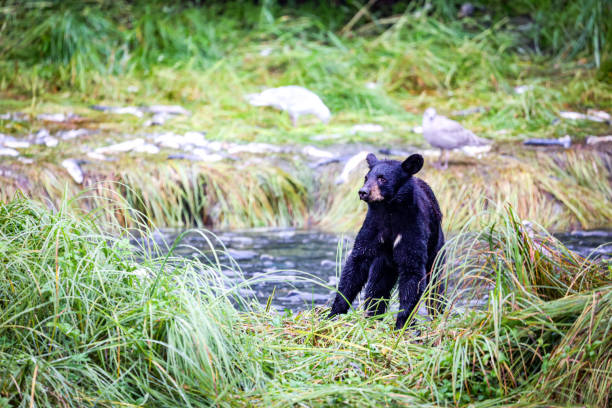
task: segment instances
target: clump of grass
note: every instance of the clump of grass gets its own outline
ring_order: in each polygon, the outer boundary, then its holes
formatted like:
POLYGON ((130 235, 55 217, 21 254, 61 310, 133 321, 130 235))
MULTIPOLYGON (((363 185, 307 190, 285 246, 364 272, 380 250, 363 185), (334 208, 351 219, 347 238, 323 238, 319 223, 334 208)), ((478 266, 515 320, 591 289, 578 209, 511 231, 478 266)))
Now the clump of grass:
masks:
POLYGON ((138 256, 130 245, 125 230, 120 236, 108 236, 98 227, 95 213, 81 217, 72 216, 67 206, 50 211, 35 203, 19 198, 0 206, 0 254, 3 282, 0 286, 0 373, 0 393, 5 403, 17 406, 21 403, 40 406, 114 406, 125 403, 136 405, 176 405, 209 404, 261 384, 265 376, 258 363, 255 344, 242 344, 243 338, 235 336, 238 313, 230 301, 232 296, 221 280, 221 272, 213 265, 203 265, 195 261, 155 259, 145 253, 138 256))
POLYGON ((579 258, 542 232, 528 233, 510 209, 503 220, 478 233, 461 234, 447 245, 447 261, 442 276, 448 283, 446 311, 432 321, 419 320, 415 329, 404 333, 391 332, 394 311, 386 314, 382 320, 371 320, 354 311, 333 321, 322 318, 324 310, 279 314, 241 299, 223 277, 222 266, 168 256, 159 258, 144 248, 135 252, 124 229, 111 237, 100 230, 94 213, 75 217, 67 204, 52 211, 21 197, 0 206, 0 254, 2 279, 0 285, 0 396, 8 406, 113 406, 122 405, 187 406, 210 405, 227 406, 294 405, 325 406, 343 404, 353 406, 410 405, 415 406, 468 406, 564 404, 608 405, 612 374, 611 339, 608 319, 612 310, 612 281, 602 265, 579 258), (467 303, 478 291, 487 295, 478 307, 467 303))
POLYGON ((148 162, 137 159, 121 168, 93 168, 83 186, 78 186, 70 180, 64 170, 54 165, 41 172, 36 170, 26 176, 8 177, 7 184, 0 193, 0 200, 8 201, 18 190, 30 197, 48 197, 55 204, 59 204, 65 196, 79 198, 74 200, 74 204, 87 211, 96 209, 101 219, 112 225, 118 223, 125 226, 138 225, 144 218, 155 225, 174 226, 213 226, 217 228, 241 228, 267 226, 286 226, 305 227, 309 220, 308 207, 310 190, 299 177, 295 177, 278 167, 248 164, 237 166, 230 164, 205 164, 182 161, 148 162))

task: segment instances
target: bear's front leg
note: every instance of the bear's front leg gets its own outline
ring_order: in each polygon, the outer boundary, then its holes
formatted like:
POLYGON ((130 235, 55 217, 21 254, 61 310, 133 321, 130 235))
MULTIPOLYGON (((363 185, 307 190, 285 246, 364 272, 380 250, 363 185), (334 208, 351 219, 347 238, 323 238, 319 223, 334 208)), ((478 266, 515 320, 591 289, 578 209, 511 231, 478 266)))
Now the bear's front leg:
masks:
POLYGON ((365 303, 366 315, 370 317, 384 314, 388 306, 390 294, 398 278, 397 270, 390 265, 386 258, 381 256, 375 259, 372 264, 369 272, 369 276, 365 291, 365 303))
POLYGON ((366 254, 354 248, 349 257, 342 272, 338 288, 329 316, 332 317, 338 314, 343 314, 347 312, 351 304, 366 282, 368 277, 368 274, 373 257, 366 254))
POLYGON ((376 255, 378 243, 375 238, 378 232, 372 214, 368 211, 366 218, 356 238, 351 252, 342 271, 338 288, 338 292, 335 297, 329 316, 330 317, 340 314, 346 313, 355 298, 367 281, 369 269, 376 255))
POLYGON ((400 311, 398 314, 396 322, 396 330, 400 330, 405 326, 406 322, 422 295, 426 284, 425 270, 424 266, 419 270, 411 268, 404 270, 400 270, 399 279, 399 291, 400 311))

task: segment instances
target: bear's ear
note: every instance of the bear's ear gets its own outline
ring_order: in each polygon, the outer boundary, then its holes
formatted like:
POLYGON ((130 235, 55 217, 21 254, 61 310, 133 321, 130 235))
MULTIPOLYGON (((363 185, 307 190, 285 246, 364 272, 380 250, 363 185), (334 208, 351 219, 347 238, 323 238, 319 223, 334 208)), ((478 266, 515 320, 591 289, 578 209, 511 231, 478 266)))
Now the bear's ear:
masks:
POLYGON ((413 154, 406 159, 401 165, 403 170, 410 175, 416 174, 423 167, 424 161, 423 157, 419 154, 413 154))
POLYGON ((370 169, 371 169, 375 166, 378 161, 378 160, 374 154, 370 153, 369 153, 366 158, 366 160, 370 169))

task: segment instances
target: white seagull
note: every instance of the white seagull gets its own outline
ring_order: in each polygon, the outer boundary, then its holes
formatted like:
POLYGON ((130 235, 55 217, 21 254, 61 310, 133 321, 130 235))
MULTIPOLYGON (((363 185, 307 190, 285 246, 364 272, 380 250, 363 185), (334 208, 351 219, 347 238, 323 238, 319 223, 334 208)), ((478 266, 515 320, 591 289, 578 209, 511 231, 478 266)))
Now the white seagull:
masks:
POLYGON ((490 141, 480 138, 457 122, 441 115, 437 115, 435 108, 428 108, 423 115, 423 134, 425 139, 434 147, 441 149, 440 157, 438 165, 444 169, 448 168, 448 160, 446 156, 446 150, 450 150, 467 146, 481 146, 490 144, 490 141), (441 165, 443 155, 445 158, 445 163, 444 168, 441 165))
POLYGON ((246 95, 246 98, 251 105, 256 106, 270 106, 288 112, 293 125, 296 126, 299 116, 311 114, 317 116, 323 123, 327 123, 332 115, 327 107, 317 95, 311 91, 301 86, 285 86, 281 87, 267 89, 260 93, 250 94, 246 95))

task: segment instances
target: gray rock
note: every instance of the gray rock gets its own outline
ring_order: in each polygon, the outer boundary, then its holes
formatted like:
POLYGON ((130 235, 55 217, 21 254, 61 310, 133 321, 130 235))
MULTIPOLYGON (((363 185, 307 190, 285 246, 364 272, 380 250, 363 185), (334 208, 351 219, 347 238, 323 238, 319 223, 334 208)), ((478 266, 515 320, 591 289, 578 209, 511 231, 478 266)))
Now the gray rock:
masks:
POLYGON ((49 122, 65 122, 72 119, 78 118, 78 116, 71 113, 67 114, 61 113, 55 113, 51 114, 38 114, 37 119, 49 122))
POLYGON ((152 105, 145 108, 142 108, 142 110, 152 113, 155 115, 191 115, 190 111, 187 110, 181 106, 177 105, 152 105))
POLYGON ((214 162, 222 161, 225 157, 217 153, 211 153, 206 149, 200 148, 196 148, 194 149, 193 150, 193 155, 198 161, 209 162, 209 163, 214 162))
POLYGON ((144 125, 147 126, 159 126, 163 125, 166 121, 175 116, 170 114, 162 113, 158 113, 160 114, 155 114, 150 120, 146 121, 144 125))
POLYGON ((238 261, 244 260, 248 260, 256 257, 258 254, 257 252, 250 250, 249 250, 228 249, 227 254, 234 259, 238 261))
POLYGON ((104 155, 105 154, 94 152, 96 151, 91 151, 86 153, 87 157, 88 157, 95 160, 104 161, 116 161, 116 158, 109 158, 104 155))
POLYGON ((609 116, 604 112, 598 111, 590 111, 594 114, 585 114, 576 112, 566 111, 560 111, 559 114, 561 118, 573 120, 588 120, 598 122, 610 122, 609 116))
POLYGON ((154 145, 146 143, 141 137, 112 145, 95 149, 94 153, 104 155, 104 154, 123 153, 131 151, 145 153, 155 154, 159 152, 159 148, 154 145))
POLYGON ((30 143, 26 141, 20 140, 17 139, 11 136, 0 133, 0 147, 5 147, 9 148, 14 149, 26 148, 30 146, 30 143))
POLYGON ((595 145, 603 143, 612 143, 612 135, 607 135, 605 136, 590 136, 586 139, 586 143, 589 145, 595 145))
POLYGON ((43 144, 48 147, 54 147, 58 145, 58 140, 52 136, 50 134, 48 130, 44 128, 41 128, 36 134, 32 136, 35 144, 43 144))
POLYGON ((528 139, 523 142, 524 145, 543 146, 560 146, 568 149, 571 145, 571 138, 568 134, 563 137, 558 139, 536 138, 528 139))
POLYGON ((0 120, 7 120, 21 122, 27 121, 27 115, 21 112, 6 112, 8 113, 0 114, 0 120))
POLYGON ((604 111, 591 109, 587 109, 587 114, 591 117, 597 117, 609 123, 612 119, 612 116, 608 113, 604 111))
POLYGON ((351 127, 350 134, 365 133, 379 133, 384 131, 384 130, 383 126, 376 124, 358 124, 351 127))
POLYGON ((19 152, 16 150, 11 148, 3 147, 1 148, 0 149, 0 156, 6 156, 17 157, 19 156, 19 152))
POLYGON ((274 153, 279 153, 283 152, 283 148, 280 146, 264 143, 249 143, 247 144, 236 144, 231 146, 227 149, 229 154, 249 153, 253 154, 274 153))
POLYGON ((90 133, 89 129, 85 129, 81 128, 82 129, 75 129, 63 131, 56 132, 56 136, 63 140, 69 140, 84 136, 90 133))
POLYGON ((334 157, 334 154, 331 152, 317 148, 313 146, 307 146, 302 149, 303 153, 307 155, 312 157, 326 159, 330 159, 334 157))
POLYGON ((135 116, 139 118, 143 117, 144 115, 141 109, 137 107, 132 106, 122 107, 113 107, 98 105, 92 105, 91 108, 92 109, 109 113, 114 114, 129 114, 135 116))
POLYGON ((190 150, 196 147, 209 147, 209 142, 206 140, 204 132, 199 132, 191 131, 184 134, 185 135, 180 135, 170 132, 163 133, 154 137, 154 142, 160 146, 163 147, 175 149, 190 150))

